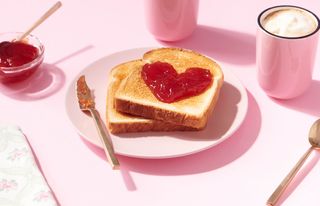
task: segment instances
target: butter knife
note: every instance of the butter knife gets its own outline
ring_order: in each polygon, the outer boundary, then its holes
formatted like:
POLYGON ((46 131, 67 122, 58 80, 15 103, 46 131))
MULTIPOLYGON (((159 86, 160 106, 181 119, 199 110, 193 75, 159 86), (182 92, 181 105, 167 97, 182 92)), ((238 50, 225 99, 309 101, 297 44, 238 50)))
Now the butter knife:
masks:
POLYGON ((120 164, 119 163, 118 159, 116 158, 114 150, 108 136, 108 134, 106 130, 103 122, 100 116, 98 111, 95 108, 95 104, 91 91, 86 82, 84 74, 83 76, 82 74, 77 81, 76 88, 78 100, 80 108, 83 112, 90 112, 91 116, 92 117, 94 121, 100 137, 104 145, 104 149, 106 156, 108 160, 111 165, 112 169, 119 169, 120 164))

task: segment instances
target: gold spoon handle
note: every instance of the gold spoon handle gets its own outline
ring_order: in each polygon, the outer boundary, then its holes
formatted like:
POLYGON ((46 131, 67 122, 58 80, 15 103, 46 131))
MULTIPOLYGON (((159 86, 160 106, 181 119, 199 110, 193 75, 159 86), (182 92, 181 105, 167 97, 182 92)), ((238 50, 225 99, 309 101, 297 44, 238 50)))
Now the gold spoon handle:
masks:
POLYGON ((267 204, 272 206, 276 204, 280 197, 283 193, 289 184, 300 169, 303 164, 307 158, 308 158, 311 153, 313 149, 313 147, 310 147, 308 150, 301 158, 292 169, 289 173, 283 180, 273 193, 269 198, 267 201, 267 204))
POLYGON ((104 150, 109 163, 111 164, 112 169, 119 169, 120 165, 118 159, 116 158, 114 150, 110 141, 109 140, 108 136, 99 114, 97 110, 92 108, 89 110, 93 118, 98 131, 101 138, 101 140, 104 145, 104 150))
POLYGON ((59 1, 57 2, 44 14, 25 32, 16 40, 20 41, 22 40, 30 33, 38 26, 50 16, 58 9, 62 6, 62 3, 59 1))

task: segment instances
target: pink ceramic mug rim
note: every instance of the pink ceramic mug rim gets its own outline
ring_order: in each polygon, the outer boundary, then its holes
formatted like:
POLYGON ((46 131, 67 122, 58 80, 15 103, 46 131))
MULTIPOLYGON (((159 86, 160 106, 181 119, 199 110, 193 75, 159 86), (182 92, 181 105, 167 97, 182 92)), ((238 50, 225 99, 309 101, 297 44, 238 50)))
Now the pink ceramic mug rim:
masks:
POLYGON ((276 6, 270 7, 262 11, 259 15, 257 19, 258 24, 261 29, 268 34, 275 37, 283 39, 301 39, 306 38, 313 35, 319 31, 320 27, 320 22, 319 18, 316 14, 309 10, 302 7, 291 5, 280 5, 276 6), (309 13, 314 16, 317 22, 317 28, 311 33, 303 36, 295 37, 287 37, 274 34, 268 31, 262 26, 261 21, 260 21, 263 14, 268 11, 273 9, 280 8, 282 7, 286 7, 297 8, 305 11, 309 13))

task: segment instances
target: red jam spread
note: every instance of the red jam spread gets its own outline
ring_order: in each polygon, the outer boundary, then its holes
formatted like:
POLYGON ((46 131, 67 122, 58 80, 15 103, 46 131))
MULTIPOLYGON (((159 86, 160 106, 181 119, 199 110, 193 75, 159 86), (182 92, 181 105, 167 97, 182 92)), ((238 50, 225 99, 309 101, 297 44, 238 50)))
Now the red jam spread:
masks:
POLYGON ((14 42, 5 41, 0 43, 0 67, 14 67, 23 65, 32 61, 38 57, 39 53, 38 49, 32 45, 17 41, 15 42, 14 42))
POLYGON ((203 92, 212 84, 213 80, 211 72, 207 69, 195 67, 189 68, 183 73, 178 74, 172 65, 168 63, 158 61, 154 63, 150 64, 146 64, 143 66, 141 74, 143 79, 157 99, 163 102, 170 103, 174 102, 190 97, 195 96, 203 92))

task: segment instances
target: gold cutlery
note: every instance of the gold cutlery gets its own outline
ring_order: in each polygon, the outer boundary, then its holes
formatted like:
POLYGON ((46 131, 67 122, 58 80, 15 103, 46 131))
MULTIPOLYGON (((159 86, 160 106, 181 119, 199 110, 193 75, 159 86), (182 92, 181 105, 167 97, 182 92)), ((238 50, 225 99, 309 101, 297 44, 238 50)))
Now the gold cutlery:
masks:
POLYGON ((315 122, 314 122, 310 129, 309 134, 309 141, 311 145, 311 146, 308 150, 301 158, 294 167, 284 179, 269 198, 267 201, 267 204, 273 206, 275 205, 289 184, 300 169, 303 164, 305 161, 309 156, 314 149, 320 149, 320 119, 319 119, 315 122))
POLYGON ((99 134, 101 140, 104 145, 104 150, 108 160, 111 165, 112 169, 119 169, 120 164, 119 163, 118 159, 117 159, 109 137, 104 124, 100 116, 98 111, 95 108, 95 103, 91 92, 85 80, 85 75, 81 75, 77 81, 77 83, 76 87, 78 100, 80 108, 83 112, 90 112, 91 115, 94 121, 99 134))
POLYGON ((56 11, 62 6, 62 3, 59 1, 57 2, 44 14, 26 31, 17 39, 17 41, 21 41, 27 36, 37 27, 42 23, 56 11))

